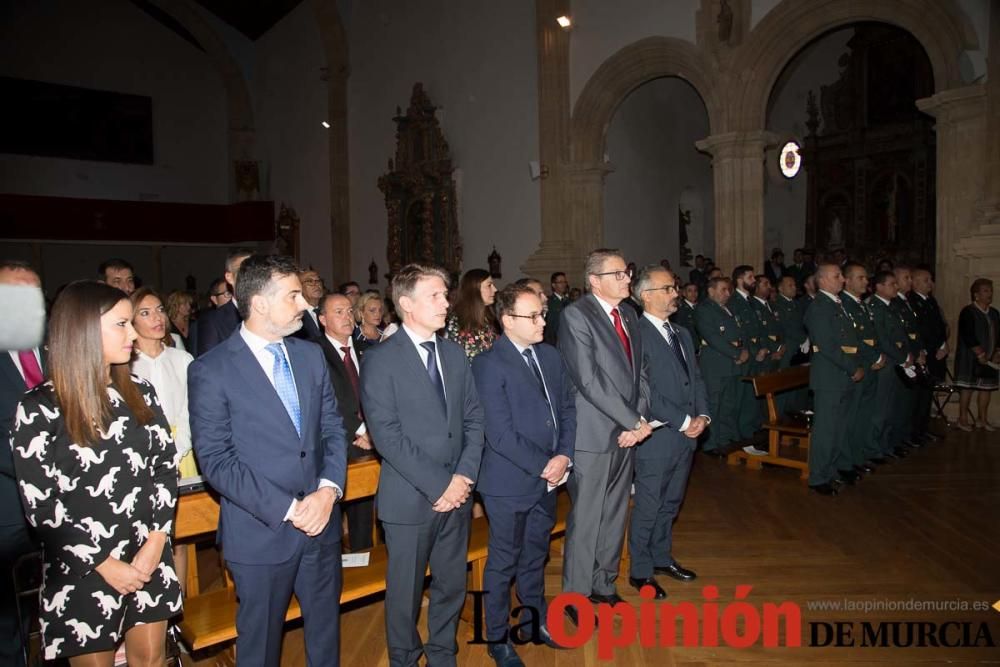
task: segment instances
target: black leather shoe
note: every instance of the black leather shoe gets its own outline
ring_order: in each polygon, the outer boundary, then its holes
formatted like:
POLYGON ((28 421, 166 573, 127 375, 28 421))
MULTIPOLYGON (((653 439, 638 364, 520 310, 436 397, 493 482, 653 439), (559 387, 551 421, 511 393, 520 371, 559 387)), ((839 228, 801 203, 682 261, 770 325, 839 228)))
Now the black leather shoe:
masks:
POLYGON ((568 648, 559 644, 555 641, 546 625, 539 625, 539 638, 543 644, 551 648, 562 650, 568 648))
POLYGON ((865 463, 860 465, 854 466, 854 470, 860 475, 865 475, 873 473, 875 470, 874 466, 868 463, 865 463))
POLYGON ((860 479, 860 475, 852 469, 850 470, 838 470, 838 474, 840 479, 846 484, 853 485, 860 479))
POLYGON ((925 441, 931 442, 935 442, 940 441, 941 437, 929 431, 923 434, 925 441))
POLYGON ((869 460, 870 467, 872 464, 876 466, 885 465, 887 462, 885 458, 879 457, 874 457, 869 460))
POLYGON ((702 450, 703 454, 712 458, 721 459, 727 456, 725 452, 718 450, 709 450, 705 449, 707 450, 702 450))
POLYGON ((819 494, 827 496, 836 496, 838 492, 837 488, 833 484, 827 483, 815 485, 810 485, 810 489, 819 494))
POLYGON ((616 592, 608 595, 597 594, 592 592, 588 599, 595 604, 602 604, 602 603, 614 605, 624 601, 616 592))
POLYGON ((508 642, 504 644, 496 644, 488 646, 488 654, 495 662, 498 667, 525 667, 524 664, 517 654, 512 644, 508 642))
POLYGON ((901 459, 906 458, 907 454, 906 448, 901 446, 895 448, 890 452, 886 454, 887 458, 897 459, 901 459))
MULTIPOLYGON (((566 606, 564 612, 564 616, 572 622, 574 626, 579 627, 579 620, 578 613, 576 607, 572 606, 566 606)), ((598 620, 595 615, 594 624, 595 629, 598 625, 598 620)))
POLYGON ((697 576, 694 571, 684 568, 677 563, 673 563, 672 565, 665 567, 660 567, 654 566, 654 572, 658 574, 664 574, 680 581, 693 581, 697 576))
POLYGON ((924 446, 915 439, 912 438, 904 440, 902 444, 910 448, 915 449, 919 449, 924 446))
POLYGON ((659 585, 655 578, 651 577, 643 579, 638 579, 630 577, 628 578, 629 584, 639 591, 645 586, 651 586, 655 592, 655 596, 654 599, 658 600, 667 599, 667 592, 659 585))

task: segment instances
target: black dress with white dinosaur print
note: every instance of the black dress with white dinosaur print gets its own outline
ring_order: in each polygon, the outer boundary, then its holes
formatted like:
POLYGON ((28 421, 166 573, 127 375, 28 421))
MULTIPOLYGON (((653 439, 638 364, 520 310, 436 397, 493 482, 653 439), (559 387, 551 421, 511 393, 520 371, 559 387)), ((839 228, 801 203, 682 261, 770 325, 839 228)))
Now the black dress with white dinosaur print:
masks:
POLYGON ((153 408, 155 417, 149 425, 141 426, 116 388, 107 388, 112 408, 111 422, 92 446, 80 446, 70 439, 50 381, 27 393, 18 406, 11 435, 14 464, 26 518, 35 529, 44 547, 40 618, 45 660, 114 649, 131 627, 165 620, 181 612, 181 590, 173 565, 170 538, 166 543, 158 568, 141 590, 122 596, 93 569, 111 556, 129 563, 153 530, 171 534, 177 498, 176 448, 153 386, 133 375, 146 404, 153 408))

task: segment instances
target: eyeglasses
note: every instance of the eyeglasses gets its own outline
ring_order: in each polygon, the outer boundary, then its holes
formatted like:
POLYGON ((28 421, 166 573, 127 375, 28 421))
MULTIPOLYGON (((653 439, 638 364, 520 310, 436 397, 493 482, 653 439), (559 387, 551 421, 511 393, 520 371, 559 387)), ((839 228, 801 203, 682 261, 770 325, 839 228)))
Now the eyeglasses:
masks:
POLYGON ((533 313, 526 315, 522 315, 511 313, 507 313, 510 317, 527 319, 531 320, 532 324, 537 324, 540 319, 544 321, 547 311, 543 311, 540 313, 533 313))
POLYGON ((668 294, 673 293, 678 293, 678 288, 674 285, 667 285, 661 287, 653 288, 649 288, 642 290, 643 292, 660 291, 660 290, 664 291, 668 294))
POLYGON ((609 275, 614 276, 615 280, 622 281, 627 277, 631 279, 633 275, 633 271, 630 269, 625 269, 627 270, 614 271, 599 273, 595 273, 591 275, 598 276, 607 276, 609 275))
POLYGON ((218 298, 223 297, 228 298, 232 298, 232 294, 231 293, 227 291, 222 291, 224 292, 212 293, 210 296, 218 298))

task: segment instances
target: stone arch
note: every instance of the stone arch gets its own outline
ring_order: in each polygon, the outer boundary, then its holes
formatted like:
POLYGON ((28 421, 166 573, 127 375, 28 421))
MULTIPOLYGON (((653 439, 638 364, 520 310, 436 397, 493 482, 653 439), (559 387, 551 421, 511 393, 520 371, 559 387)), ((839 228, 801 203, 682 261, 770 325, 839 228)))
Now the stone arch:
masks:
POLYGON ((717 69, 701 50, 689 42, 671 37, 649 37, 624 47, 604 61, 588 81, 574 105, 571 124, 571 159, 576 164, 595 165, 603 162, 606 133, 614 114, 629 93, 650 80, 665 77, 678 77, 690 83, 702 99, 708 112, 710 129, 716 128, 722 112, 721 100, 716 87, 717 69))
POLYGON ((205 20, 189 0, 153 0, 153 4, 176 20, 198 40, 208 57, 215 65, 221 75, 226 92, 229 142, 229 162, 226 173, 231 173, 232 163, 236 159, 253 157, 255 145, 255 128, 253 108, 249 88, 238 63, 214 28, 205 20))
POLYGON ((823 0, 819 2, 802 2, 798 0, 783 0, 780 4, 767 14, 753 30, 744 45, 733 54, 732 63, 748 75, 744 78, 733 77, 733 82, 741 81, 727 109, 724 126, 728 131, 755 131, 765 127, 767 105, 772 89, 784 68, 809 43, 829 31, 857 22, 874 21, 890 24, 910 32, 923 46, 932 64, 936 92, 964 86, 960 72, 959 57, 963 51, 978 48, 978 40, 972 23, 954 2, 937 0, 870 0, 860 3, 850 0, 823 0))

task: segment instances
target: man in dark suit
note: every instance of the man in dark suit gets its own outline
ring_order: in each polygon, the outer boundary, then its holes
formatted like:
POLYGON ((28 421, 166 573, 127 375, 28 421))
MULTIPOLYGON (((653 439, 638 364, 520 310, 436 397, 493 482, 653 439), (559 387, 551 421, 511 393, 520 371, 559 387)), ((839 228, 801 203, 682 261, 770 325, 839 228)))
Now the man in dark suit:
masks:
POLYGON ((239 664, 278 667, 285 614, 293 591, 298 599, 304 617, 304 639, 308 665, 339 665, 339 600, 341 588, 341 516, 338 504, 346 480, 346 444, 327 365, 319 346, 290 337, 300 326, 306 302, 302 299, 297 267, 291 258, 254 255, 244 261, 235 290, 244 324, 235 333, 189 366, 189 408, 195 452, 206 481, 222 496, 218 536, 240 600, 236 621, 238 636, 236 645, 239 664))
POLYGON ((750 357, 746 338, 737 320, 728 307, 731 297, 731 282, 727 277, 715 276, 708 281, 708 298, 700 302, 696 310, 696 329, 703 342, 699 359, 709 403, 709 413, 714 420, 703 449, 706 454, 722 457, 726 454, 730 443, 740 440, 738 423, 739 385, 742 372, 750 357))
POLYGON ((664 599, 666 594, 654 577, 654 573, 662 573, 682 581, 694 580, 696 573, 681 566, 672 556, 672 526, 683 499, 697 440, 709 423, 706 389, 701 377, 688 329, 672 326, 668 318, 677 311, 677 289, 673 274, 654 266, 642 270, 632 288, 634 295, 643 302, 644 312, 637 329, 642 342, 644 363, 649 369, 649 417, 664 423, 648 440, 636 447, 635 493, 629 531, 630 565, 630 584, 640 590, 644 586, 652 586, 656 599, 664 599))
POLYGON ((705 265, 705 257, 699 253, 695 258, 695 268, 690 271, 689 274, 688 281, 697 285, 700 291, 704 291, 707 287, 708 276, 705 265))
POLYGON ((551 275, 550 281, 551 293, 546 303, 547 311, 545 318, 546 325, 544 337, 545 342, 551 345, 556 345, 561 314, 564 308, 570 303, 569 294, 569 285, 565 272, 556 272, 551 275))
POLYGON ((303 326, 295 335, 299 338, 319 343, 323 336, 323 328, 319 321, 319 303, 325 292, 323 282, 318 272, 311 268, 302 271, 299 276, 302 286, 303 297, 309 306, 302 316, 303 326))
MULTIPOLYGON (((573 471, 567 484, 573 506, 568 518, 562 590, 587 595, 593 602, 615 604, 621 601, 615 587, 623 545, 635 445, 649 437, 652 431, 644 416, 648 407, 648 376, 644 363, 637 318, 631 308, 619 306, 628 296, 631 277, 622 254, 618 250, 600 249, 589 253, 585 269, 591 291, 564 310, 560 327, 559 348, 577 390, 577 437, 573 471)), ((579 621, 575 607, 568 607, 566 612, 572 622, 579 621)))
POLYGON ((235 286, 242 263, 253 253, 246 249, 237 249, 230 252, 226 259, 225 266, 225 280, 235 296, 216 308, 205 313, 199 318, 197 341, 198 345, 197 356, 201 356, 217 345, 230 337, 232 333, 238 329, 242 320, 238 306, 235 286))
MULTIPOLYGON (((36 549, 35 542, 26 525, 14 471, 11 449, 8 440, 17 405, 25 392, 43 381, 44 358, 41 349, 37 347, 24 350, 0 351, 0 466, 0 578, 0 664, 20 667, 24 662, 21 631, 18 627, 12 572, 13 565, 19 557, 36 549)), ((17 261, 0 261, 0 284, 40 288, 40 278, 29 264, 17 261)))
POLYGON ((845 284, 840 267, 831 263, 824 263, 817 268, 816 277, 819 292, 806 312, 805 321, 813 349, 810 372, 810 384, 814 397, 814 415, 808 456, 810 488, 820 494, 830 496, 838 494, 839 481, 854 483, 859 475, 853 468, 838 471, 837 462, 846 458, 843 453, 847 445, 848 414, 856 384, 865 376, 865 366, 859 354, 860 343, 852 321, 838 296, 845 284))
POLYGON ((780 248, 774 248, 771 254, 770 260, 765 262, 764 270, 763 274, 769 279, 772 285, 776 286, 783 277, 789 274, 787 269, 784 265, 784 255, 780 248))
MULTIPOLYGON (((339 413, 343 419, 347 440, 351 443, 347 452, 348 461, 371 457, 373 453, 371 440, 360 408, 360 395, 359 372, 361 358, 368 345, 365 341, 353 338, 355 322, 349 298, 339 294, 327 294, 318 301, 319 321, 323 328, 323 334, 317 341, 320 345, 328 362, 339 413)), ((348 503, 343 509, 347 516, 351 551, 370 549, 373 545, 372 537, 374 525, 374 499, 369 498, 348 503)))
POLYGON ((414 666, 423 652, 430 667, 456 665, 458 618, 465 600, 467 550, 471 511, 470 494, 479 472, 483 448, 483 416, 470 366, 461 347, 434 334, 444 327, 448 309, 447 275, 441 269, 411 264, 398 271, 391 284, 396 311, 402 318, 401 331, 368 351, 361 372, 362 405, 372 440, 383 460, 377 497, 378 514, 384 528, 389 561, 385 595, 386 638, 391 666, 414 666), (432 574, 428 615, 429 639, 422 645, 416 626, 421 603, 423 584, 428 563, 432 574))
POLYGON ((542 342, 544 328, 543 303, 531 288, 514 284, 497 293, 495 304, 504 332, 491 349, 473 360, 473 372, 485 416, 486 443, 477 490, 483 498, 489 522, 490 536, 485 575, 487 640, 495 642, 488 651, 499 667, 522 665, 509 639, 510 587, 515 578, 519 603, 534 608, 538 616, 542 641, 554 645, 545 623, 547 607, 544 595, 544 566, 548 554, 551 532, 556 520, 556 487, 563 482, 572 461, 576 431, 576 413, 574 389, 557 350, 542 342))
MULTIPOLYGON (((927 351, 926 358, 926 368, 931 378, 936 382, 944 381, 946 374, 946 361, 948 354, 948 326, 941 309, 933 295, 934 283, 932 273, 926 269, 914 269, 912 273, 912 289, 908 297, 910 305, 917 316, 917 323, 920 337, 927 351)), ((939 437, 929 431, 930 410, 933 394, 930 384, 921 384, 918 389, 915 423, 915 430, 919 437, 934 442, 939 437)))

